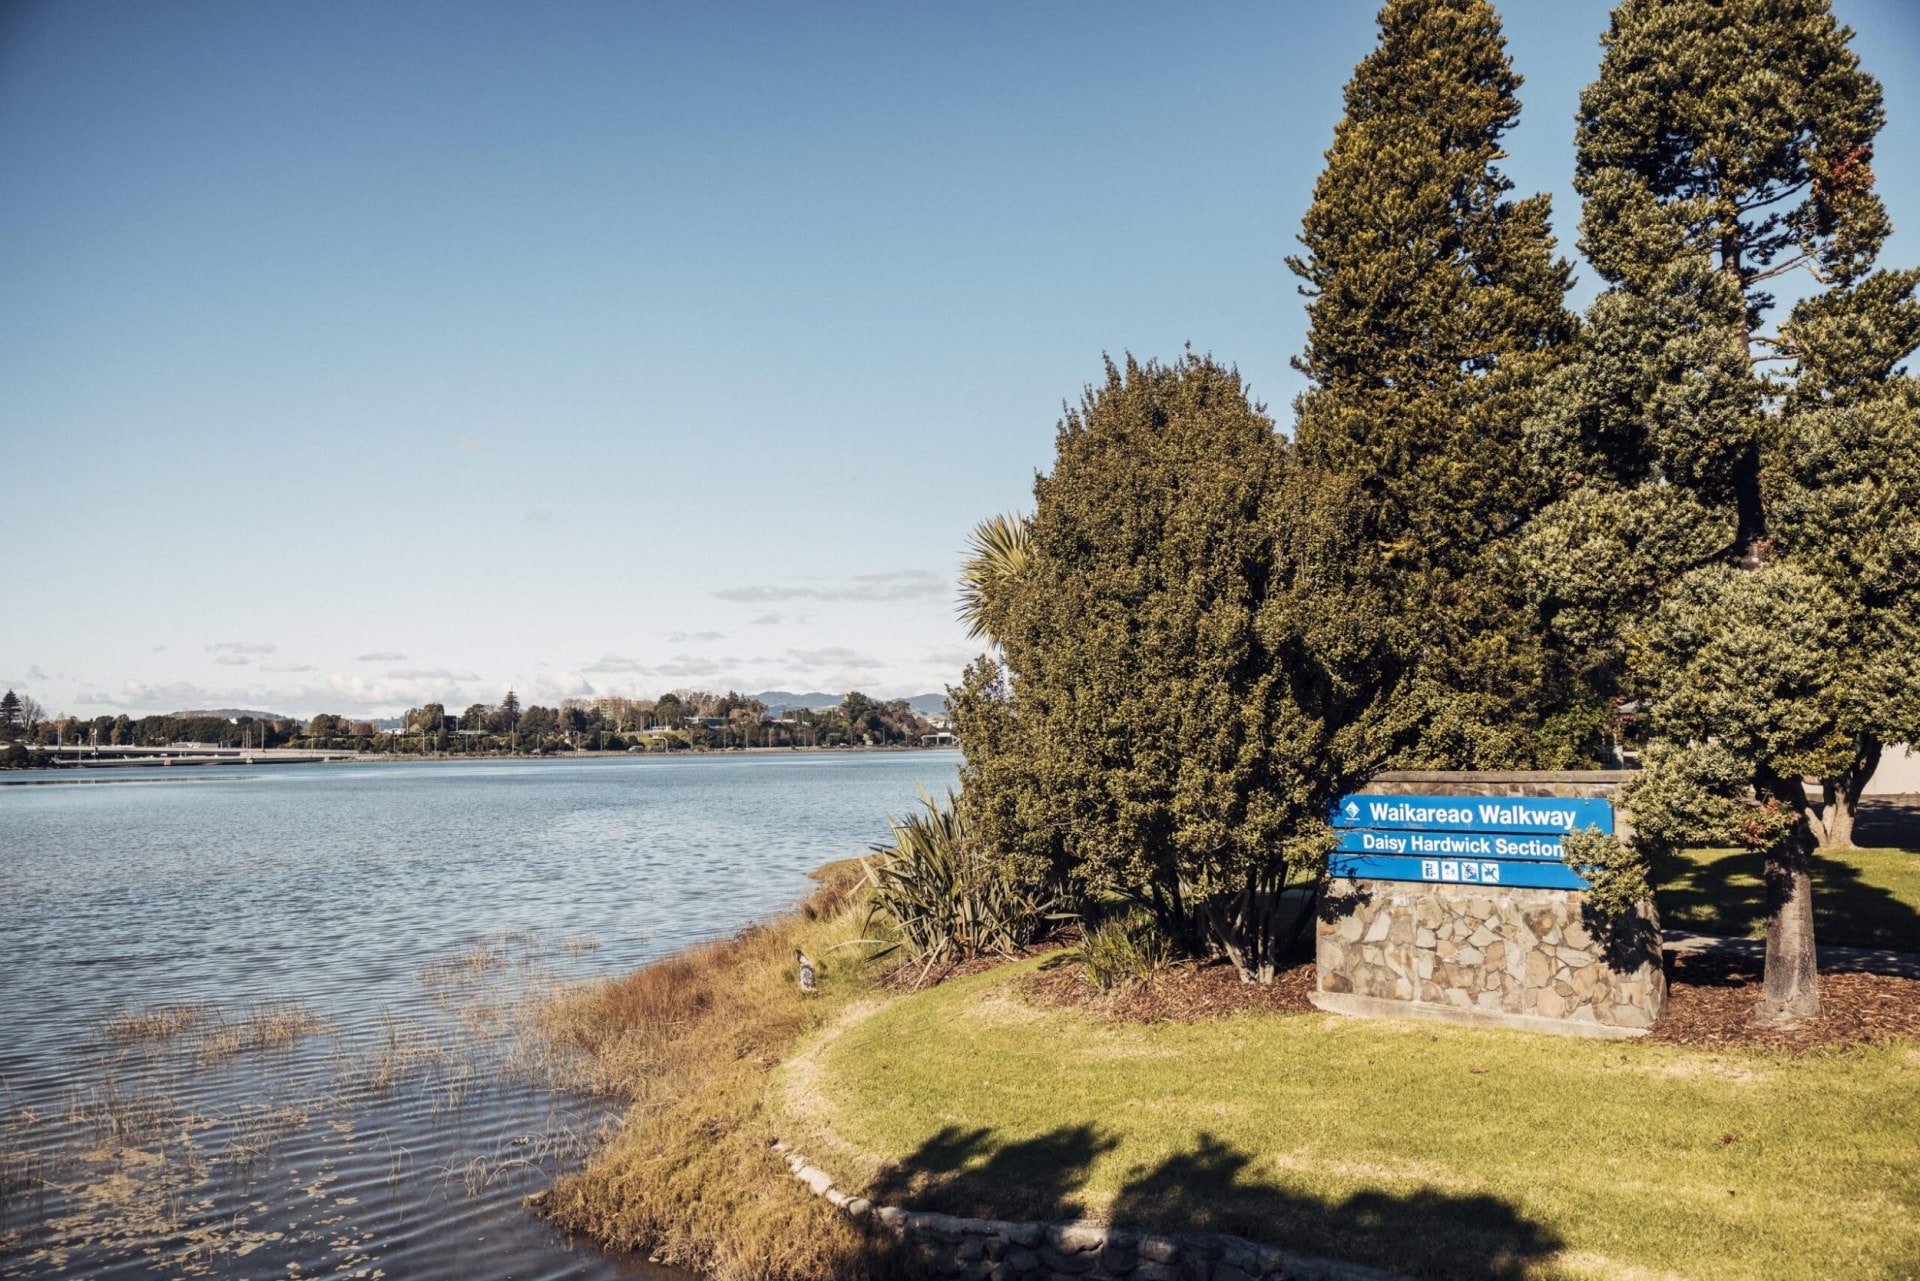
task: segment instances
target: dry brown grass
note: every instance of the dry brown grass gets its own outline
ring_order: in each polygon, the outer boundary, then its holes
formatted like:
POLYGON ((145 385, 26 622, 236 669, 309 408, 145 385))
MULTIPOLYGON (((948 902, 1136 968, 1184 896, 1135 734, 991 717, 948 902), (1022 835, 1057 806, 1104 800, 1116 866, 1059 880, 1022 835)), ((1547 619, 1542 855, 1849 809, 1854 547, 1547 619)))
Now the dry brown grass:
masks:
POLYGON ((210 1023, 200 1023, 195 1049, 202 1062, 213 1062, 247 1052, 286 1049, 305 1037, 327 1030, 328 1025, 317 1012, 302 1003, 277 999, 260 1002, 248 1007, 231 1021, 223 1017, 210 1023))
POLYGON ((52 1153, 48 1149, 10 1130, 0 1136, 0 1229, 4 1229, 11 1220, 14 1205, 30 1202, 50 1186, 54 1160, 52 1153))
POLYGON ((203 1003, 167 1005, 144 1011, 137 1011, 110 1020, 104 1028, 109 1041, 120 1043, 166 1040, 177 1036, 206 1021, 212 1014, 211 1007, 203 1003))
POLYGON ((856 864, 824 869, 821 888, 795 913, 728 939, 698 945, 621 979, 563 992, 550 1000, 539 1021, 544 1036, 573 1056, 577 1084, 633 1103, 625 1128, 583 1170, 536 1199, 535 1205, 561 1227, 727 1281, 751 1277, 771 1281, 852 1281, 887 1274, 893 1263, 838 1213, 797 1184, 770 1145, 775 1136, 765 1102, 772 1072, 805 1035, 829 1021, 877 980, 871 947, 857 941, 865 910, 854 902, 859 871, 856 864), (805 948, 820 969, 820 993, 804 997, 797 988, 794 948, 805 948))
MULTIPOLYGON (((422 982, 430 987, 451 983, 472 983, 493 972, 507 967, 510 955, 516 947, 531 948, 531 941, 517 933, 500 935, 498 947, 488 943, 476 944, 458 955, 427 965, 422 972, 422 982)), ((530 953, 523 950, 522 959, 530 953)))

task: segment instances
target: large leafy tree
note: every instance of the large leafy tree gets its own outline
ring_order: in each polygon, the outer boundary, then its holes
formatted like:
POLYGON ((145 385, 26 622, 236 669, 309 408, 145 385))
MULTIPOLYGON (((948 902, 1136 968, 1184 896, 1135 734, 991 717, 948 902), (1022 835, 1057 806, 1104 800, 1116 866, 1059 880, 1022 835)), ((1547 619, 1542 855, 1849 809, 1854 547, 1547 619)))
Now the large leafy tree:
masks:
POLYGON ((1495 11, 1486 0, 1390 0, 1380 12, 1378 45, 1357 67, 1300 236, 1305 253, 1289 261, 1310 299, 1308 347, 1294 363, 1313 383, 1298 402, 1297 448, 1305 461, 1355 478, 1370 509, 1376 553, 1399 574, 1404 615, 1418 620, 1424 648, 1413 695, 1420 700, 1419 735, 1403 763, 1460 767, 1567 762, 1578 755, 1601 710, 1543 647, 1506 545, 1545 497, 1531 469, 1521 465, 1522 429, 1538 374, 1554 360, 1575 327, 1563 304, 1571 269, 1555 252, 1546 195, 1515 199, 1500 166, 1503 136, 1519 119, 1518 87, 1495 11))
POLYGON ((1818 1012, 1810 877, 1815 844, 1850 841, 1852 808, 1886 740, 1920 732, 1920 653, 1915 644, 1920 581, 1920 399, 1898 365, 1920 340, 1919 272, 1875 270, 1889 220, 1873 189, 1872 142, 1884 119, 1880 93, 1823 0, 1627 0, 1615 10, 1599 76, 1581 98, 1576 185, 1585 200, 1581 246, 1609 288, 1592 305, 1579 357, 1552 376, 1529 434, 1558 500, 1536 520, 1527 549, 1540 604, 1595 677, 1649 698, 1656 732, 1675 745, 1655 757, 1673 778, 1648 787, 1702 816, 1696 838, 1745 834, 1766 852, 1769 931, 1761 1021, 1788 1023, 1818 1012), (1730 760, 1756 812, 1724 805, 1730 760), (1803 295, 1781 321, 1775 292, 1789 276, 1803 295))
POLYGON ((1183 946, 1224 951, 1249 981, 1271 981, 1281 944, 1281 895, 1290 885, 1315 883, 1329 842, 1323 818, 1334 796, 1379 761, 1383 699, 1391 687, 1379 601, 1354 575, 1358 502, 1346 486, 1293 467, 1269 417, 1248 401, 1237 374, 1192 354, 1174 364, 1115 364, 1059 426, 1055 469, 1035 482, 1036 512, 1023 530, 984 529, 969 571, 969 609, 998 643, 1002 659, 978 662, 952 698, 967 760, 961 805, 976 837, 1011 855, 1028 875, 1066 876, 1144 904, 1183 946))

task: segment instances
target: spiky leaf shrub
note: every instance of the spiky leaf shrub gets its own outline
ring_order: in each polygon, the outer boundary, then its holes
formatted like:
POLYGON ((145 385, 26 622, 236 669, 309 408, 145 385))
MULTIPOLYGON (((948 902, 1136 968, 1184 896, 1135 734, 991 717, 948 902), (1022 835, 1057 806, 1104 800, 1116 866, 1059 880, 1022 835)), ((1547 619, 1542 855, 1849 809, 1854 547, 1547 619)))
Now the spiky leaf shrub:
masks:
POLYGON ((866 865, 873 914, 883 914, 898 932, 907 957, 926 973, 941 964, 987 954, 1009 954, 1027 945, 1049 924, 1054 900, 1029 889, 1012 876, 1004 861, 987 856, 968 837, 966 820, 949 793, 944 804, 923 793, 921 811, 890 822, 894 838, 892 845, 875 847, 876 857, 866 865))
POLYGON ((1102 991, 1149 981, 1174 962, 1173 944, 1149 914, 1137 911, 1088 924, 1072 955, 1081 962, 1083 979, 1102 991))

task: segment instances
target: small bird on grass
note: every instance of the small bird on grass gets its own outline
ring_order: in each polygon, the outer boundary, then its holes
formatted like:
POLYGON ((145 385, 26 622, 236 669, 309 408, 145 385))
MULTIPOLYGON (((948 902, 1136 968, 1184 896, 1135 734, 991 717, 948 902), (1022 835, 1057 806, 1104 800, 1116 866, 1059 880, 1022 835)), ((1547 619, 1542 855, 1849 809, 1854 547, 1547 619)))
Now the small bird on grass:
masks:
POLYGON ((802 949, 796 948, 800 990, 804 993, 812 993, 816 991, 816 973, 814 963, 802 949))

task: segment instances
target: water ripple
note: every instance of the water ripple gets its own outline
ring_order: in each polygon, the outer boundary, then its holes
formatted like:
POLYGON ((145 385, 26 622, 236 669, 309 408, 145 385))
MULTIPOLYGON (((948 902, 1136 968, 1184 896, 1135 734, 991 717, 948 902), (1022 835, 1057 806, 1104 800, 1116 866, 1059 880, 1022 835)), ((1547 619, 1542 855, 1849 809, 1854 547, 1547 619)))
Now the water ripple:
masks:
POLYGON ((726 933, 801 896, 807 869, 886 837, 885 815, 953 782, 955 756, 930 753, 286 768, 247 774, 238 786, 8 787, 0 795, 0 1276, 315 1276, 459 1278, 667 1276, 668 1272, 566 1242, 520 1206, 621 1120, 607 1104, 554 1090, 514 1013, 551 984, 623 971, 682 944, 726 933))

